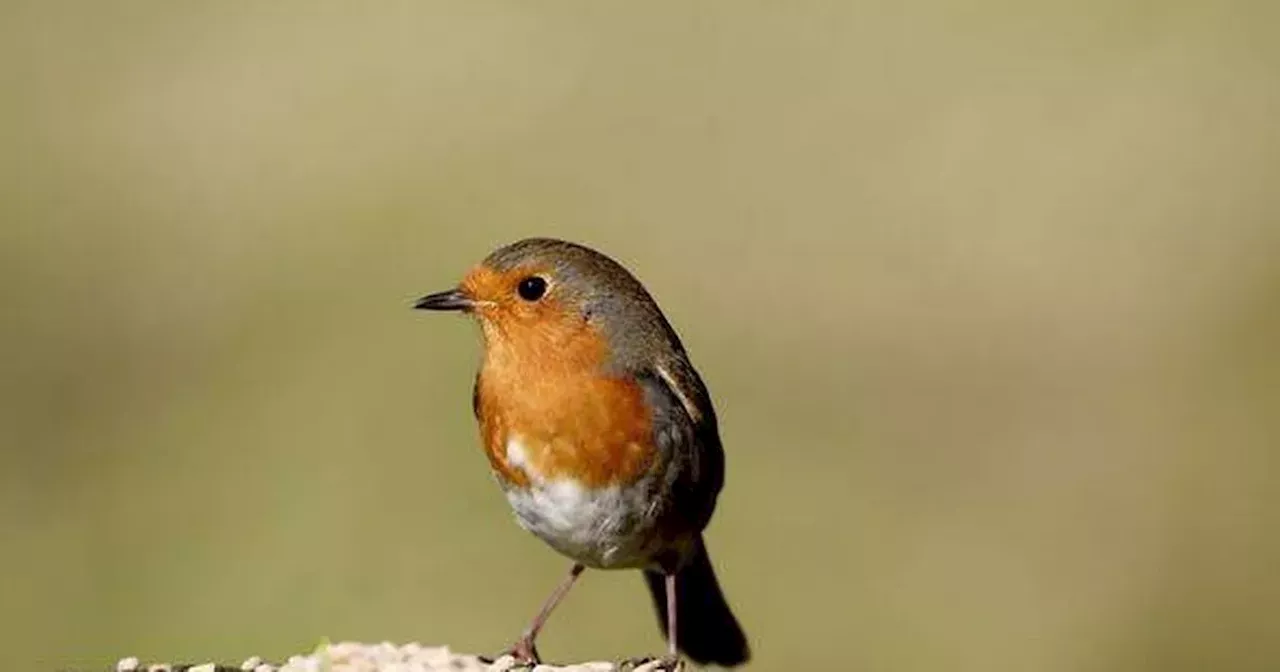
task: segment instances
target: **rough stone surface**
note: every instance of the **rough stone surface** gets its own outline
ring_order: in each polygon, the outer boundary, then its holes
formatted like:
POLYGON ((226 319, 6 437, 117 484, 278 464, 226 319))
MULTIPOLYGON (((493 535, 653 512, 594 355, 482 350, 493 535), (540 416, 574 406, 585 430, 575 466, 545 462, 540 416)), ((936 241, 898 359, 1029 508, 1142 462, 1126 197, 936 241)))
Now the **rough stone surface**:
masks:
POLYGON ((320 646, 313 653, 293 655, 283 662, 274 662, 255 656, 238 665, 207 663, 172 665, 165 663, 143 663, 133 657, 122 659, 115 668, 121 672, 147 670, 175 672, 479 672, 670 672, 673 668, 659 660, 621 661, 594 661, 562 665, 544 664, 533 666, 519 664, 509 655, 490 661, 475 655, 452 652, 447 646, 432 647, 414 643, 397 645, 387 642, 372 644, 342 642, 320 646))

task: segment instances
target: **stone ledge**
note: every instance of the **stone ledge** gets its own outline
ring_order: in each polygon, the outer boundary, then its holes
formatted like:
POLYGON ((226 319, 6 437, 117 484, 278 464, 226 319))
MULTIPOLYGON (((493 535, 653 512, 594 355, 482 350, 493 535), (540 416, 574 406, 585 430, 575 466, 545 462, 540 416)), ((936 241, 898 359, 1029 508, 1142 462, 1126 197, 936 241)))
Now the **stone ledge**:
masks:
POLYGON ((282 663, 274 663, 253 657, 238 665, 208 663, 188 664, 145 663, 135 658, 124 658, 116 664, 116 672, 445 672, 671 672, 669 667, 658 660, 638 661, 595 661, 562 665, 542 664, 536 666, 520 665, 509 655, 492 662, 476 655, 451 652, 448 646, 430 647, 414 643, 398 646, 388 642, 373 644, 343 642, 335 644, 323 644, 310 654, 292 656, 282 663))

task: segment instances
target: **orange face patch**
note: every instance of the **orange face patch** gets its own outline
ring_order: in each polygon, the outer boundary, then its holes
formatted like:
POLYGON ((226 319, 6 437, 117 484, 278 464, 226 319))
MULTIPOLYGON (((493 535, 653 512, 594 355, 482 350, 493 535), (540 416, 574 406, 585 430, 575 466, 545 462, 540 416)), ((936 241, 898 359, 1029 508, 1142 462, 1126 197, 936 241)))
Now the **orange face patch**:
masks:
POLYGON ((548 269, 524 267, 502 272, 480 265, 468 272, 460 286, 461 290, 477 304, 474 311, 484 328, 487 342, 492 329, 508 330, 537 328, 544 331, 559 325, 564 326, 580 320, 575 310, 557 298, 553 279, 546 296, 536 301, 528 301, 518 297, 517 286, 521 280, 536 275, 549 278, 548 269))
POLYGON ((475 312, 484 332, 485 354, 477 384, 477 408, 483 442, 492 467, 506 481, 525 487, 534 475, 543 479, 572 478, 590 487, 632 482, 647 469, 653 454, 651 418, 638 383, 602 375, 602 366, 608 353, 606 340, 571 306, 557 299, 553 288, 537 302, 522 301, 515 293, 516 284, 535 270, 526 268, 501 274, 481 266, 468 274, 462 288, 480 303, 475 312), (508 449, 513 439, 523 447, 518 464, 514 464, 508 449))

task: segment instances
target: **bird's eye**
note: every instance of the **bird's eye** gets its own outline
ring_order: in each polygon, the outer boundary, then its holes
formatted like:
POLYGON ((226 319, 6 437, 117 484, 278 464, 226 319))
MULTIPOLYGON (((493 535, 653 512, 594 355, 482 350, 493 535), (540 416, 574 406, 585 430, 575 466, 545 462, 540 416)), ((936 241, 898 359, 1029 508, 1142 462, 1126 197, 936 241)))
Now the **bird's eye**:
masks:
POLYGON ((547 286, 546 280, 538 276, 532 276, 522 279, 517 288, 517 292, 522 299, 532 302, 541 298, 545 293, 547 286))

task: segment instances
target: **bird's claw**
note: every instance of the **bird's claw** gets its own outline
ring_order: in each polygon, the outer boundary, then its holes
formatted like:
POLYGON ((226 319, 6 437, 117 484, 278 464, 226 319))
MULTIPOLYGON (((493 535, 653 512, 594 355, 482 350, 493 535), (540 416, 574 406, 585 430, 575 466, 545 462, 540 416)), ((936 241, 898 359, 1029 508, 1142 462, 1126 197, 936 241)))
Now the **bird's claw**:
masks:
POLYGON ((495 657, 495 660, 507 656, 512 657, 517 664, 530 667, 538 665, 542 662, 533 640, 527 636, 523 636, 510 647, 495 657))
POLYGON ((678 672, 684 669, 684 661, 678 656, 670 655, 652 656, 636 657, 623 660, 619 664, 619 669, 633 672, 678 672))
POLYGON ((541 663, 541 659, 531 638, 521 638, 514 646, 511 653, 520 662, 531 664, 537 664, 541 663))

